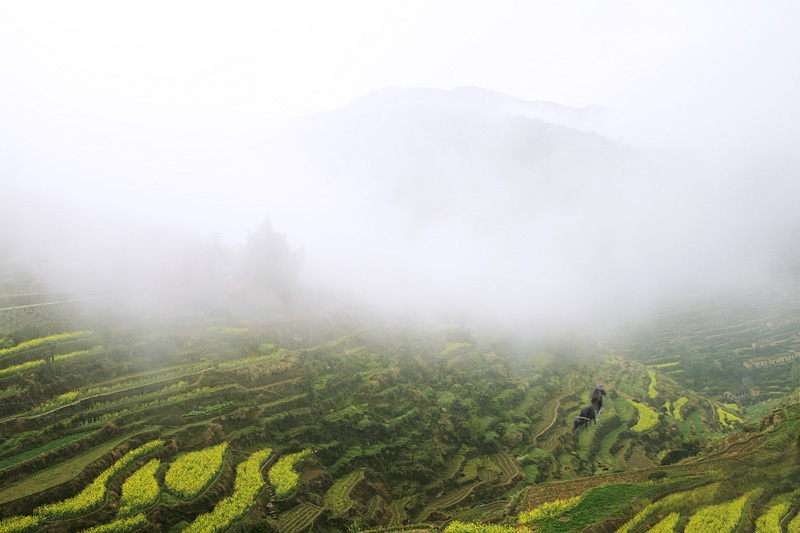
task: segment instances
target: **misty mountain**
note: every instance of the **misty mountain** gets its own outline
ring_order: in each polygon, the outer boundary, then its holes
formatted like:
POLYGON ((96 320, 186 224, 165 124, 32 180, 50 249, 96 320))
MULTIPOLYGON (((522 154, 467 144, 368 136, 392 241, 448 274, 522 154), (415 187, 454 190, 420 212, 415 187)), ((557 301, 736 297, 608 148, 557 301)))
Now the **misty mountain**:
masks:
POLYGON ((740 255, 752 242, 735 232, 736 218, 727 213, 742 206, 737 192, 719 187, 719 176, 694 163, 659 154, 643 153, 602 136, 564 125, 594 121, 601 110, 592 108, 580 110, 552 104, 522 101, 478 88, 447 90, 387 88, 370 94, 338 110, 304 117, 287 125, 272 142, 266 158, 274 176, 291 181, 293 189, 280 191, 286 198, 272 202, 269 215, 307 252, 313 276, 370 302, 420 313, 448 313, 524 323, 607 315, 609 308, 626 312, 652 303, 655 299, 733 280, 753 266, 740 255))
MULTIPOLYGON (((149 142, 162 144, 159 171, 190 175, 189 168, 203 168, 191 179, 160 179, 141 170, 142 178, 115 189, 113 176, 105 183, 64 189, 53 185, 5 188, 7 209, 0 212, 0 241, 4 257, 25 260, 55 290, 122 292, 147 288, 161 293, 210 294, 213 301, 241 301, 249 313, 262 299, 250 283, 272 275, 245 274, 245 237, 266 219, 287 250, 302 251, 303 260, 254 261, 256 265, 292 266, 292 292, 307 289, 367 305, 370 309, 439 320, 465 319, 530 329, 616 318, 649 309, 667 299, 771 279, 775 247, 786 247, 795 223, 791 166, 770 162, 746 165, 732 157, 721 165, 702 156, 645 152, 598 134, 614 113, 594 106, 578 109, 542 102, 527 102, 483 89, 467 87, 450 91, 391 88, 375 91, 337 110, 305 116, 270 132, 251 132, 238 151, 225 152, 234 138, 217 139, 223 144, 203 155, 199 138, 155 132, 149 142), (201 228, 224 227, 224 237, 203 235, 201 228), (184 152, 169 148, 191 146, 189 163, 184 152)), ((133 150, 116 144, 116 151, 133 150)))
POLYGON ((552 124, 564 126, 588 133, 601 133, 608 130, 615 117, 613 110, 597 105, 590 105, 583 108, 576 108, 552 102, 540 101, 525 101, 509 95, 473 86, 463 86, 449 91, 427 88, 407 89, 396 87, 389 87, 372 92, 355 101, 347 107, 360 108, 368 112, 373 111, 384 112, 387 108, 426 105, 443 109, 474 111, 479 110, 488 113, 513 116, 517 115, 539 120, 552 124))
MULTIPOLYGON (((377 200, 398 205, 402 211, 411 207, 414 211, 436 208, 447 204, 456 209, 465 207, 464 202, 479 198, 484 205, 494 201, 522 200, 538 205, 571 202, 596 187, 613 185, 603 176, 614 172, 618 176, 625 158, 630 156, 625 148, 603 138, 521 114, 526 103, 488 91, 466 88, 449 92, 426 89, 389 89, 375 92, 337 111, 313 116, 292 125, 310 161, 320 175, 338 184, 365 187, 377 193, 377 200)), ((565 114, 570 109, 560 105, 559 110, 565 114)))
POLYGON ((373 236, 378 242, 390 237, 404 249, 415 244, 441 244, 426 242, 429 237, 463 244, 479 242, 481 233, 489 232, 490 241, 499 245, 500 231, 513 231, 518 225, 548 223, 538 218, 552 209, 580 205, 594 194, 619 187, 619 172, 612 182, 611 177, 623 162, 622 149, 604 139, 521 117, 509 117, 413 104, 408 107, 387 108, 383 113, 362 113, 357 109, 325 117, 302 134, 312 164, 327 187, 335 187, 337 204, 348 207, 353 214, 352 227, 343 228, 343 233, 358 235, 366 224, 381 233, 373 236), (337 193, 346 193, 346 198, 339 198, 337 193))

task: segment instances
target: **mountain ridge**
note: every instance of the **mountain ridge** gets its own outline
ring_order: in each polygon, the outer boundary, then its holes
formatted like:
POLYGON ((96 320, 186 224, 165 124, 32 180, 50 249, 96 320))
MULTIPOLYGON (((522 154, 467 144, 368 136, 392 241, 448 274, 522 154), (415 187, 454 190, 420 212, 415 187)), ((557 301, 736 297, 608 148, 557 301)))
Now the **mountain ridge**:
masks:
POLYGON ((528 101, 506 94, 475 86, 462 86, 447 90, 427 88, 406 88, 395 86, 390 86, 367 93, 340 109, 352 108, 373 111, 388 107, 410 106, 422 104, 504 115, 519 115, 570 128, 587 133, 599 133, 605 130, 605 124, 613 114, 613 110, 595 103, 579 108, 548 101, 528 101))

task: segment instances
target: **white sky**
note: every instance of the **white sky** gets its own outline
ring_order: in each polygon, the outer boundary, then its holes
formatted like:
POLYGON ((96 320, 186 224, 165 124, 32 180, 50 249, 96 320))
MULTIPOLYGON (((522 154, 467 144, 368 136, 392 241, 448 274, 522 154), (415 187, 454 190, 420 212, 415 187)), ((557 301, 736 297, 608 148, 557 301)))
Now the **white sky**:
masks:
POLYGON ((159 211, 159 188, 181 187, 186 183, 211 190, 227 173, 256 174, 242 152, 252 132, 294 116, 338 108, 369 92, 389 85, 448 89, 470 84, 528 100, 546 100, 579 107, 595 103, 613 108, 632 120, 641 137, 653 143, 763 145, 771 150, 791 151, 796 137, 800 39, 795 38, 800 3, 789 1, 752 2, 730 1, 442 1, 421 0, 307 1, 68 1, 0 0, 0 181, 44 194, 94 193, 151 199, 147 209, 159 211))
POLYGON ((530 100, 548 100, 576 107, 594 103, 619 108, 658 98, 666 105, 708 105, 729 110, 734 98, 789 98, 788 90, 775 95, 770 88, 797 84, 798 40, 794 38, 799 12, 796 2, 766 2, 430 1, 181 1, 108 2, 6 0, 0 3, 0 67, 6 100, 62 105, 83 112, 174 128, 205 128, 234 127, 339 107, 368 92, 389 85, 449 88, 471 84, 530 100))

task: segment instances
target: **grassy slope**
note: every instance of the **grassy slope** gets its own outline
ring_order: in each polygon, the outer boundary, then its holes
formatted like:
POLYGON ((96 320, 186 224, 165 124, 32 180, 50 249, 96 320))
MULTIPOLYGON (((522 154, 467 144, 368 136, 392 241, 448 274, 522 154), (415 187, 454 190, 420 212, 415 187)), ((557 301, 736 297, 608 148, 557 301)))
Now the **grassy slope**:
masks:
POLYGON ((128 435, 123 438, 115 439, 93 448, 78 456, 59 464, 40 471, 27 477, 23 480, 3 488, 0 492, 0 504, 27 497, 67 482, 77 477, 90 465, 104 456, 129 439, 132 435, 128 435))
MULTIPOLYGON (((202 353, 214 353, 211 363, 240 359, 252 336, 254 344, 285 343, 287 352, 278 360, 248 365, 225 371, 194 372, 192 387, 205 387, 221 397, 203 398, 203 405, 218 403, 234 395, 238 410, 224 416, 208 415, 187 425, 180 416, 199 406, 191 404, 169 405, 114 421, 123 426, 148 420, 157 425, 163 436, 175 437, 184 447, 197 447, 206 439, 236 436, 232 445, 240 454, 268 443, 280 453, 307 446, 318 450, 312 467, 324 473, 314 477, 314 494, 322 494, 345 474, 363 466, 368 473, 363 491, 353 495, 354 505, 338 520, 357 520, 367 507, 367 500, 380 492, 383 509, 371 509, 376 527, 397 513, 395 502, 410 501, 409 516, 423 516, 437 523, 463 514, 463 506, 493 505, 484 510, 497 520, 497 503, 524 493, 528 504, 532 480, 519 477, 505 486, 486 470, 482 482, 459 483, 469 462, 501 450, 515 456, 528 455, 517 467, 555 482, 554 486, 581 494, 595 479, 645 481, 651 470, 636 471, 628 477, 582 477, 595 469, 584 461, 595 428, 575 436, 570 431, 574 415, 588 400, 588 390, 600 379, 609 385, 610 395, 603 418, 618 414, 623 424, 603 439, 597 459, 617 470, 652 464, 654 452, 645 450, 648 436, 631 436, 623 433, 636 411, 624 395, 629 395, 657 410, 670 396, 675 399, 688 393, 658 373, 658 400, 648 397, 651 379, 644 367, 619 357, 600 362, 593 360, 576 365, 515 367, 519 362, 495 345, 455 328, 440 332, 405 332, 393 338, 380 331, 363 328, 346 332, 317 331, 305 345, 298 345, 298 334, 243 334, 233 340, 206 331, 202 353), (350 453, 347 467, 338 472, 327 470, 350 453), (624 434, 623 445, 613 456, 609 448, 624 434), (549 452, 534 453, 530 443, 538 434, 537 444, 549 452), (449 504, 456 496, 465 500, 455 507, 449 504), (456 344, 460 347, 447 353, 444 347, 456 344), (453 472, 456 457, 464 457, 453 472), (515 437, 511 427, 523 436, 515 437)), ((40 472, 0 492, 0 503, 31 495, 72 479, 123 440, 116 440, 40 472)), ((683 436, 667 417, 657 429, 662 445, 679 445, 683 436)), ((706 427, 707 412, 696 410, 692 421, 700 432, 717 433, 718 427, 706 427)), ((315 501, 308 489, 298 491, 291 503, 292 507, 315 501)), ((171 358, 194 361, 189 354, 176 350, 171 358)), ((175 369, 175 362, 166 356, 161 363, 175 369)), ((682 475, 678 468, 669 475, 682 475)))

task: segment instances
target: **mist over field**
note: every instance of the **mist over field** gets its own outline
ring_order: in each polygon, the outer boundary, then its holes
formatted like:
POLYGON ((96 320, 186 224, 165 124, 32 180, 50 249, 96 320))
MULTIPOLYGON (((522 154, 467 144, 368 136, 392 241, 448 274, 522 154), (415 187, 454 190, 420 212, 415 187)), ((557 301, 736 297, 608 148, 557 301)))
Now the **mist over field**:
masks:
POLYGON ((608 325, 621 318, 718 291, 758 290, 783 280, 796 248, 798 183, 796 77, 790 73, 799 56, 789 21, 798 9, 785 2, 762 8, 684 6, 668 16, 652 8, 613 6, 601 18, 587 2, 576 22, 570 13, 536 3, 527 9, 512 2, 488 9, 461 7, 417 21, 418 3, 386 13, 356 3, 334 14, 322 6, 223 9, 204 4, 185 15, 170 10, 157 22, 138 13, 96 9, 94 24, 80 18, 81 9, 40 13, 12 3, 3 8, 4 79, 0 146, 3 198, 0 232, 4 271, 31 270, 43 279, 43 290, 72 291, 77 295, 143 293, 187 301, 246 316, 262 307, 276 313, 314 312, 334 300, 395 316, 441 321, 463 320, 512 328, 545 329, 559 325, 608 325), (331 26, 345 30, 348 12, 364 17, 351 28, 360 39, 331 38, 331 26), (410 41, 396 27, 421 37, 405 50, 398 43, 410 41), (58 15, 77 33, 59 33, 58 15))
MULTIPOLYGON (((792 200, 797 190, 786 170, 764 166, 758 169, 666 151, 638 149, 624 142, 526 116, 524 103, 500 112, 491 107, 496 94, 470 87, 449 91, 387 89, 364 97, 344 109, 298 121, 281 138, 299 139, 285 153, 299 152, 303 171, 292 180, 309 193, 276 209, 308 246, 309 256, 325 260, 308 269, 375 304, 422 313, 440 311, 519 325, 565 319, 584 320, 641 311, 668 298, 761 282, 774 274, 776 254, 792 224, 792 200)), ((587 121, 591 113, 565 109, 587 121)))

